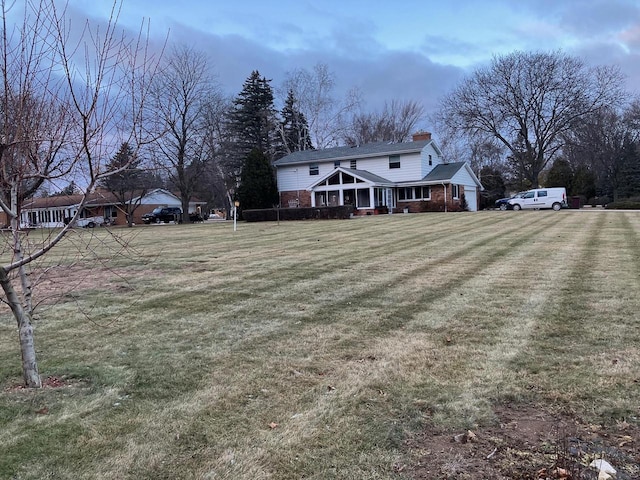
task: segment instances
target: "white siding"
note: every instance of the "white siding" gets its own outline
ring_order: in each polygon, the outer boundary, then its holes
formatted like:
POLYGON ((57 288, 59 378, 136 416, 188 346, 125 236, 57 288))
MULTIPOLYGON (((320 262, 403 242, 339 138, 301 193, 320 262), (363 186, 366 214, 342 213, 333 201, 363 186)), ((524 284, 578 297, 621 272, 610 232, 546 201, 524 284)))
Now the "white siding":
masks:
MULTIPOLYGON (((436 165, 443 163, 442 158, 438 155, 436 151, 430 143, 422 150, 421 155, 421 174, 420 179, 423 178, 431 172, 436 165), (429 155, 431 155, 432 165, 429 165, 429 155)), ((414 178, 409 180, 415 180, 414 178)))
POLYGON ((407 154, 400 155, 400 168, 394 169, 389 169, 389 155, 374 158, 364 159, 358 159, 357 164, 358 170, 365 170, 393 182, 397 182, 408 181, 422 178, 421 176, 420 153, 407 154))
POLYGON ((277 183, 279 191, 291 191, 304 190, 308 187, 313 184, 325 174, 334 169, 333 162, 330 164, 319 164, 319 174, 313 176, 309 175, 309 165, 285 166, 279 167, 277 170, 277 183))
POLYGON ((452 177, 451 182, 453 184, 457 184, 466 186, 475 187, 476 186, 475 182, 469 173, 466 168, 462 168, 452 177))

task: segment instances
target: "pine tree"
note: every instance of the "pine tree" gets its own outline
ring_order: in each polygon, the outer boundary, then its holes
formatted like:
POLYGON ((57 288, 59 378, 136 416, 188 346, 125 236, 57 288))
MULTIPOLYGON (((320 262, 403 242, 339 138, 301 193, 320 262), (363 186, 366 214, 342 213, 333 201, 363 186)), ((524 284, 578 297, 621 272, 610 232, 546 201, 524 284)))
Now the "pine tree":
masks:
POLYGON ((278 203, 278 193, 273 170, 271 163, 267 157, 257 148, 252 150, 246 158, 241 173, 241 183, 238 189, 238 198, 241 209, 271 208, 278 203))
POLYGON ((108 177, 102 182, 102 186, 112 193, 118 202, 122 211, 125 213, 128 225, 132 227, 133 221, 133 213, 140 204, 142 198, 147 192, 151 184, 151 175, 140 168, 141 160, 134 157, 133 148, 126 142, 124 142, 107 167, 111 170, 121 170, 117 173, 108 177))
POLYGON ((310 137, 308 124, 304 115, 297 106, 298 102, 292 90, 290 89, 284 106, 281 112, 282 121, 281 122, 281 130, 286 154, 294 152, 313 149, 310 137))
POLYGON ((253 149, 257 149, 264 153, 269 160, 273 160, 282 150, 282 143, 279 139, 273 92, 269 81, 256 70, 245 81, 241 92, 233 102, 233 108, 229 115, 228 125, 233 136, 235 155, 238 160, 246 158, 253 149))

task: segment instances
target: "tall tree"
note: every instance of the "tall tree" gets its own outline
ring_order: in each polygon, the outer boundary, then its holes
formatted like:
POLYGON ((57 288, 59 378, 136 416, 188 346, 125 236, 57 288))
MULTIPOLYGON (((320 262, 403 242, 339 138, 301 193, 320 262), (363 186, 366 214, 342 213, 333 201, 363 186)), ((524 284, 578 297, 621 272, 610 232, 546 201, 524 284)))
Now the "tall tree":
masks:
POLYGON ((164 168, 170 181, 180 194, 184 221, 188 221, 189 204, 203 174, 208 167, 210 158, 207 151, 207 109, 209 104, 219 99, 219 93, 212 79, 204 53, 197 51, 190 47, 181 46, 175 48, 167 58, 161 75, 158 76, 154 86, 153 109, 155 121, 155 130, 160 133, 157 143, 160 167, 164 168))
POLYGON ((577 121, 607 105, 615 105, 620 101, 622 89, 622 78, 617 68, 609 67, 588 68, 580 59, 558 52, 546 53, 515 52, 507 55, 494 57, 490 65, 475 71, 441 101, 440 119, 453 133, 497 141, 510 151, 510 160, 516 171, 534 187, 538 187, 540 174, 564 144, 564 135, 576 125, 577 121))
POLYGON ((393 100, 389 102, 385 102, 384 107, 378 112, 356 114, 352 117, 351 124, 345 137, 345 144, 353 146, 382 141, 391 142, 409 141, 418 121, 424 116, 424 107, 415 101, 407 101, 393 100))
POLYGON ((240 161, 246 158, 252 150, 257 149, 272 160, 283 153, 282 141, 278 131, 278 122, 274 105, 274 96, 270 81, 256 70, 245 80, 242 90, 233 101, 233 108, 229 114, 228 125, 233 137, 236 158, 240 161))
POLYGON ((313 149, 310 136, 308 123, 305 116, 299 108, 299 103, 293 91, 289 89, 284 106, 281 112, 281 118, 280 131, 282 136, 284 147, 287 154, 294 152, 313 149))
POLYGON ((109 21, 98 29, 87 22, 80 31, 74 31, 66 11, 54 0, 24 2, 23 24, 9 25, 6 20, 15 17, 5 2, 0 3, 3 21, 0 38, 0 207, 9 220, 9 233, 3 237, 6 250, 14 253, 0 265, 0 284, 3 294, 2 300, 10 309, 17 323, 24 383, 29 387, 38 387, 42 385, 37 362, 32 319, 36 303, 34 299, 34 279, 38 271, 38 260, 45 258, 53 247, 61 243, 85 205, 87 196, 101 181, 115 173, 102 163, 111 141, 130 141, 140 146, 146 141, 141 135, 144 116, 141 107, 148 92, 148 80, 154 69, 142 35, 132 41, 115 32, 120 5, 114 2, 109 21), (66 226, 40 238, 29 237, 29 232, 21 228, 20 215, 23 202, 44 181, 51 182, 67 174, 82 178, 83 194, 76 214, 66 226))
POLYGON ((341 145, 349 126, 349 117, 360 106, 360 95, 357 89, 350 89, 342 99, 337 98, 335 94, 335 77, 326 64, 318 63, 311 70, 299 69, 289 72, 283 86, 286 92, 292 91, 298 102, 300 110, 308 121, 312 144, 319 149, 341 145))
POLYGON ((255 148, 248 155, 244 163, 241 174, 241 181, 238 191, 238 198, 241 209, 271 208, 278 203, 278 193, 273 168, 270 161, 261 150, 255 148))
POLYGON ((637 107, 633 104, 625 109, 620 111, 614 108, 607 106, 600 109, 583 118, 566 136, 565 155, 575 169, 581 166, 588 169, 594 173, 596 178, 597 195, 610 197, 616 200, 633 194, 634 186, 634 158, 635 147, 640 139, 640 130, 635 113, 637 107))
POLYGON ((111 161, 106 167, 115 173, 101 181, 101 185, 114 195, 119 204, 120 210, 125 214, 129 228, 133 225, 133 216, 136 209, 141 205, 142 201, 154 184, 154 176, 149 172, 141 168, 142 158, 136 156, 134 150, 128 142, 124 142, 111 161))

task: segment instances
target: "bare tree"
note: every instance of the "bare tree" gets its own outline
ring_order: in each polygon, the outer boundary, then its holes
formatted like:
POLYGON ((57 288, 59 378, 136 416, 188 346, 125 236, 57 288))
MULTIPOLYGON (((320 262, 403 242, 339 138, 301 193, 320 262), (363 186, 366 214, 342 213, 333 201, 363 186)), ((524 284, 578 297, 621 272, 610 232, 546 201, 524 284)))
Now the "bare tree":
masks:
POLYGON ((416 101, 408 101, 394 100, 385 103, 381 111, 370 113, 362 113, 354 115, 344 141, 349 145, 360 145, 380 141, 401 142, 409 140, 417 124, 424 116, 424 107, 416 101))
POLYGON ((41 382, 36 357, 32 322, 34 307, 32 274, 36 263, 62 241, 86 203, 86 197, 100 181, 118 172, 105 167, 106 151, 113 148, 112 142, 142 145, 146 141, 141 136, 142 109, 152 69, 142 30, 134 41, 115 31, 120 5, 114 2, 109 21, 100 28, 85 24, 80 32, 72 30, 64 9, 60 10, 55 0, 25 2, 22 24, 10 25, 6 22, 12 6, 0 1, 3 22, 0 40, 0 63, 2 86, 0 101, 0 166, 0 207, 8 220, 9 234, 3 237, 6 242, 5 249, 13 253, 0 267, 0 283, 4 295, 2 299, 9 307, 18 325, 24 383, 29 387, 41 387, 41 382), (52 181, 69 174, 83 177, 83 196, 76 214, 70 223, 40 240, 29 238, 29 232, 21 228, 20 216, 22 204, 43 182, 52 181))
POLYGON ((620 197, 626 197, 640 189, 638 182, 639 174, 637 164, 637 147, 640 140, 640 106, 636 101, 626 108, 619 110, 606 106, 589 115, 584 117, 566 137, 564 153, 574 170, 582 167, 590 170, 596 175, 598 195, 612 196, 615 201, 620 197))
POLYGON ((460 134, 489 140, 493 139, 502 144, 511 152, 510 160, 533 187, 537 187, 539 175, 548 163, 563 146, 563 135, 576 125, 577 120, 599 109, 603 106, 616 104, 621 98, 622 77, 617 68, 609 67, 587 68, 581 60, 562 53, 537 53, 515 52, 508 55, 495 57, 488 67, 478 69, 442 100, 440 114, 442 121, 455 136, 460 134))
POLYGON ((158 161, 161 168, 165 169, 170 181, 180 193, 184 220, 188 219, 189 203, 202 176, 208 167, 210 156, 206 148, 209 140, 207 122, 209 105, 218 101, 220 97, 214 83, 204 54, 185 45, 174 49, 167 59, 161 74, 157 76, 154 86, 152 107, 155 129, 159 137, 156 144, 160 154, 158 161))
POLYGON ((310 71, 303 69, 298 69, 288 74, 283 87, 283 97, 291 92, 298 102, 299 109, 307 121, 313 144, 317 149, 327 148, 341 144, 348 126, 348 117, 360 106, 360 93, 355 89, 349 90, 342 101, 337 100, 334 95, 335 80, 327 65, 319 63, 310 71))

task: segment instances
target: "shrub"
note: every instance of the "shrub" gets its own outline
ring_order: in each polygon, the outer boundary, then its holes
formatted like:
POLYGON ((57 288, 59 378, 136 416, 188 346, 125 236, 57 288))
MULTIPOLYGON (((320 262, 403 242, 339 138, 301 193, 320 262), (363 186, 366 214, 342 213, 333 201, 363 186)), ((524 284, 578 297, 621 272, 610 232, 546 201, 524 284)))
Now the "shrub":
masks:
POLYGON ((633 209, 631 210, 640 209, 640 197, 635 197, 633 198, 623 199, 613 202, 607 203, 605 206, 606 209, 624 209, 626 210, 633 209))
MULTIPOLYGON (((337 207, 321 207, 289 208, 279 209, 279 219, 284 220, 327 219, 349 219, 354 211, 354 206, 339 206, 337 207)), ((243 219, 248 222, 274 221, 278 221, 278 209, 272 208, 270 209, 261 209, 243 210, 242 215, 243 219)))

